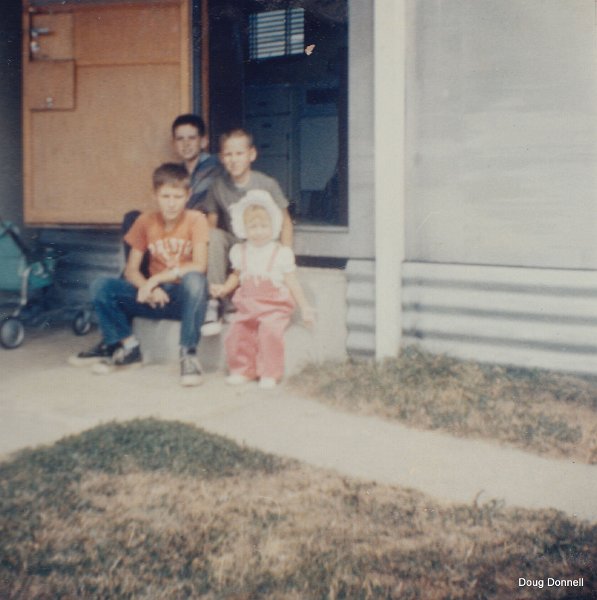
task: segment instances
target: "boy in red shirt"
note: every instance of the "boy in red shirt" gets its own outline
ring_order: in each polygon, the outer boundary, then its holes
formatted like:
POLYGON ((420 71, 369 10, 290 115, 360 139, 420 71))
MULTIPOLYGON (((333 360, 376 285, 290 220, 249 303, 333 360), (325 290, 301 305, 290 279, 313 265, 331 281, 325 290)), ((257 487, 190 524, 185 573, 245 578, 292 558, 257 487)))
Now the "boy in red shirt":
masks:
MULTIPOLYGON (((125 240, 131 247, 124 273, 124 278, 100 278, 91 285, 91 294, 105 345, 111 349, 111 356, 93 365, 93 373, 105 374, 142 364, 142 355, 138 340, 133 335, 131 323, 134 316, 155 319, 180 319, 181 385, 201 384, 201 368, 196 356, 196 348, 200 339, 200 331, 205 315, 208 297, 206 274, 209 232, 206 218, 200 211, 184 210, 190 191, 188 174, 184 166, 167 162, 153 172, 153 187, 158 210, 140 215, 126 235, 125 240), (140 268, 145 251, 149 252, 149 278, 143 275, 140 268)), ((73 358, 71 364, 83 364, 83 353, 73 358)))

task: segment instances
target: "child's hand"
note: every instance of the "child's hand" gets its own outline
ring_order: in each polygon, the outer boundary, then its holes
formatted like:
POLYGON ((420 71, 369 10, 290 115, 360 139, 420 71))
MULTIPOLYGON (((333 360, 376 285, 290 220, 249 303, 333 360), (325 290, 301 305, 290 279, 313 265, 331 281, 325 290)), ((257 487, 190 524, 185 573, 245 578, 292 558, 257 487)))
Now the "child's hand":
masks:
POLYGON ((149 299, 149 303, 152 308, 159 307, 161 308, 168 304, 170 300, 169 296, 165 290, 158 286, 159 287, 154 288, 151 294, 149 299))
POLYGON ((224 285, 222 284, 211 284, 209 287, 210 295, 215 298, 220 298, 224 296, 224 285))
POLYGON ((301 314, 303 322, 306 326, 311 327, 315 324, 315 310, 310 306, 306 306, 301 309, 301 314))
POLYGON ((149 303, 153 289, 155 285, 148 279, 143 285, 138 288, 137 295, 137 301, 140 303, 149 303))

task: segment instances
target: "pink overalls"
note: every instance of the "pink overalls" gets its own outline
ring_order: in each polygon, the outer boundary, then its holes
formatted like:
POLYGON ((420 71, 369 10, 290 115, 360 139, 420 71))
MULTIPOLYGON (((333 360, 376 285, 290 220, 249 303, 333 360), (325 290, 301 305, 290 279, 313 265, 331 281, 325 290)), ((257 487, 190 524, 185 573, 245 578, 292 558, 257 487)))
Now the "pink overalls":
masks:
MULTIPOLYGON (((264 377, 278 380, 282 378, 284 373, 284 333, 295 307, 294 299, 286 286, 277 287, 270 278, 252 276, 245 277, 233 296, 232 301, 237 310, 225 341, 225 346, 230 374, 239 374, 251 379, 264 377)), ((267 273, 271 273, 279 248, 277 243, 268 264, 267 273)), ((242 272, 246 272, 246 245, 242 245, 242 272)))

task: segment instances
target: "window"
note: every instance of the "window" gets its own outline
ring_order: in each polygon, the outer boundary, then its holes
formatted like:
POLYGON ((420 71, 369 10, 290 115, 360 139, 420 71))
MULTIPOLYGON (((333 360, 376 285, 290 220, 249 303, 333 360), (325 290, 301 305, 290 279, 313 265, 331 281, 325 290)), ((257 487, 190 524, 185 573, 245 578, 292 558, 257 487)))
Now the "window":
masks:
POLYGON ((290 8, 288 9, 276 10, 251 14, 249 18, 249 59, 256 60, 299 54, 304 52, 304 8, 290 8))

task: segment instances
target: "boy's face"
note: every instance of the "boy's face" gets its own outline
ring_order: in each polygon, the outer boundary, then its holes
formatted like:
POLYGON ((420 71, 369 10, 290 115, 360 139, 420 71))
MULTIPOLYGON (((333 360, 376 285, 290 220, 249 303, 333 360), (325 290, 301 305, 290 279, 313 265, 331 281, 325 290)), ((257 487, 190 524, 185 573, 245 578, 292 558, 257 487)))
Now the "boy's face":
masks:
POLYGON ((271 221, 268 213, 264 210, 259 210, 246 215, 244 220, 246 233, 248 241, 255 245, 260 246, 264 245, 273 239, 273 235, 271 221))
POLYGON ((221 149, 220 158, 222 164, 235 183, 245 183, 251 169, 251 165, 257 156, 255 147, 249 145, 249 140, 243 136, 229 138, 225 141, 221 149))
POLYGON ((185 209, 186 203, 189 197, 189 189, 185 186, 177 186, 169 184, 164 184, 155 191, 155 196, 161 213, 166 224, 172 224, 176 222, 185 209))
POLYGON ((195 160, 207 146, 207 136, 201 137, 198 130, 195 126, 188 124, 177 126, 174 131, 173 142, 175 151, 183 161, 188 162, 195 160))

